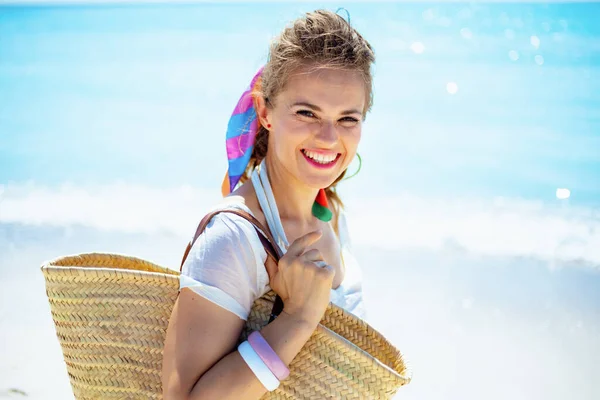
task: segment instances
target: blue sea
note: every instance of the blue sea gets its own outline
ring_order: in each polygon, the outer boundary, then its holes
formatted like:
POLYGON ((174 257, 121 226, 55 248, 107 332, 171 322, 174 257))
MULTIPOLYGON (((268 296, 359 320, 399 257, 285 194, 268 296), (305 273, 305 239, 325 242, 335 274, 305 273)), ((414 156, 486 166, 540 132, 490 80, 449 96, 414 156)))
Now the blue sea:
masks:
POLYGON ((600 2, 408 2, 126 3, 91 4, 0 1, 0 398, 73 399, 50 313, 40 266, 46 260, 63 255, 92 251, 122 252, 175 268, 190 235, 204 212, 220 198, 220 184, 227 166, 224 138, 229 115, 254 73, 266 60, 270 40, 292 19, 317 8, 338 9, 374 47, 377 59, 374 69, 374 106, 365 123, 359 150, 363 163, 359 174, 339 186, 347 211, 355 253, 362 267, 369 322, 384 334, 406 355, 412 365, 413 381, 398 391, 397 399, 600 399, 600 383, 595 372, 600 355, 600 2))

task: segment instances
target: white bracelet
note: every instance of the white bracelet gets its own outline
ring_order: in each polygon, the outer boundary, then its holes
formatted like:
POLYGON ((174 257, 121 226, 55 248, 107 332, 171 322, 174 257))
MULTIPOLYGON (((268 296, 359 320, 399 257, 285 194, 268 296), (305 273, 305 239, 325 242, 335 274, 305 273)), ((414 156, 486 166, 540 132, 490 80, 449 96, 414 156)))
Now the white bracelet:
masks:
POLYGON ((244 360, 249 367, 265 388, 269 391, 273 391, 279 387, 280 382, 258 355, 247 341, 245 341, 239 345, 238 350, 244 360))

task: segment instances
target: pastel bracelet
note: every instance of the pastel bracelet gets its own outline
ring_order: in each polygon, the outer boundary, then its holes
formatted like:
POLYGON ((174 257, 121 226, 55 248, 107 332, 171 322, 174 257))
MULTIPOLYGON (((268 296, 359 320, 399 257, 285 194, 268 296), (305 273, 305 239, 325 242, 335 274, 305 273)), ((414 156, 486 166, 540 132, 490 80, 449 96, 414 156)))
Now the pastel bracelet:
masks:
POLYGON ((279 381, 286 379, 289 376, 290 372, 285 364, 279 357, 264 338, 258 331, 254 331, 249 335, 248 340, 249 343, 257 354, 279 381))
POLYGON ((273 391, 279 387, 280 382, 258 355, 249 343, 248 341, 245 341, 239 345, 238 350, 243 359, 261 383, 268 391, 273 391))

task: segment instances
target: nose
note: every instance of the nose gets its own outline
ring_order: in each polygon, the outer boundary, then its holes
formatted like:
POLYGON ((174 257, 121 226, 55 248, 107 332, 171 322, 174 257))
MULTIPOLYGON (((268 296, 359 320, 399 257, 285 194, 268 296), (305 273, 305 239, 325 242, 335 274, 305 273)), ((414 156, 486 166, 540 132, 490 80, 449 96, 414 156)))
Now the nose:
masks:
POLYGON ((332 145, 336 143, 338 139, 338 133, 335 124, 329 121, 323 121, 320 125, 319 131, 317 135, 317 141, 325 147, 332 145))

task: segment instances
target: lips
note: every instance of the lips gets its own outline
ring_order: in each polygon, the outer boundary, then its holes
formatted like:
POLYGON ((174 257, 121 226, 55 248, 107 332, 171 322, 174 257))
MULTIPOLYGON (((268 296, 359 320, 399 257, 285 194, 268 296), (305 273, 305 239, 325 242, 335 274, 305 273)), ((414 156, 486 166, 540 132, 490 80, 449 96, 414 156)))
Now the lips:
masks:
POLYGON ((326 164, 334 161, 337 157, 339 153, 330 152, 324 153, 313 151, 314 150, 303 149, 302 151, 304 155, 312 159, 317 162, 324 164, 326 164))
POLYGON ((318 151, 306 149, 302 149, 302 153, 305 159, 312 165, 319 168, 330 168, 334 166, 337 162, 341 155, 341 153, 339 153, 328 151, 318 151))

